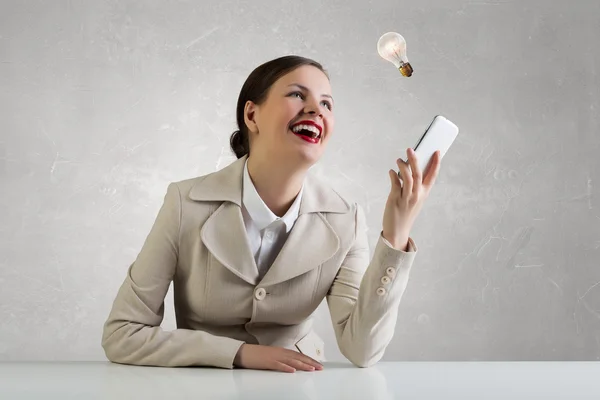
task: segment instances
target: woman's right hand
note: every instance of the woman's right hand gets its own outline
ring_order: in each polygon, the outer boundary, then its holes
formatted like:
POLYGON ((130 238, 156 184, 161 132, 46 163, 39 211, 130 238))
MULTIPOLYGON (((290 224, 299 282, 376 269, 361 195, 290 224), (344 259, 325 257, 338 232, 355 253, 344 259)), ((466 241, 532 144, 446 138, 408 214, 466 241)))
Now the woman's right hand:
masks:
POLYGON ((249 344, 243 344, 238 351, 234 360, 234 365, 241 368, 263 370, 269 370, 294 373, 296 370, 309 371, 322 370, 324 366, 315 360, 299 352, 279 347, 249 344))

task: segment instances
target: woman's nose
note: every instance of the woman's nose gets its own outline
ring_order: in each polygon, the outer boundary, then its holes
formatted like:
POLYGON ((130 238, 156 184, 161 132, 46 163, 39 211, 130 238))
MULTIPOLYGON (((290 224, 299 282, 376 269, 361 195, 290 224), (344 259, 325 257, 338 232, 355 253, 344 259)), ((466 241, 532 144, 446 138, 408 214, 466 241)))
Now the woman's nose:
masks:
POLYGON ((322 115, 322 113, 318 105, 313 102, 308 102, 306 106, 305 107, 304 112, 307 114, 315 115, 316 114, 322 115))

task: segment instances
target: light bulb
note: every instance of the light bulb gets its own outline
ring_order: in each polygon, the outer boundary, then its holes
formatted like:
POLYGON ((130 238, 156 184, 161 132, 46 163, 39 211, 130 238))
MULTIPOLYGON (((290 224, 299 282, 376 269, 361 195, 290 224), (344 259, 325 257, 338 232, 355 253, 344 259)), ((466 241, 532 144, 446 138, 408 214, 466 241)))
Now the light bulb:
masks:
POLYGON ((384 59, 394 64, 395 67, 398 68, 402 75, 409 78, 413 73, 413 69, 408 60, 406 53, 406 42, 403 36, 394 32, 388 32, 381 36, 377 44, 378 54, 384 59))

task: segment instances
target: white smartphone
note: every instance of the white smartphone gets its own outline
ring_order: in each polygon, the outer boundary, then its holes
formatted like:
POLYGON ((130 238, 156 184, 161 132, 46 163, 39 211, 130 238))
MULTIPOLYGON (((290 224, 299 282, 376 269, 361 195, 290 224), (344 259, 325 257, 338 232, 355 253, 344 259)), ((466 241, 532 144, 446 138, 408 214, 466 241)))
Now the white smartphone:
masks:
MULTIPOLYGON (((455 124, 441 115, 436 115, 429 126, 425 131, 413 148, 417 157, 419 167, 423 174, 429 162, 434 153, 439 150, 442 159, 451 146, 458 134, 459 130, 455 124)), ((403 157, 404 161, 407 161, 406 157, 403 157)))

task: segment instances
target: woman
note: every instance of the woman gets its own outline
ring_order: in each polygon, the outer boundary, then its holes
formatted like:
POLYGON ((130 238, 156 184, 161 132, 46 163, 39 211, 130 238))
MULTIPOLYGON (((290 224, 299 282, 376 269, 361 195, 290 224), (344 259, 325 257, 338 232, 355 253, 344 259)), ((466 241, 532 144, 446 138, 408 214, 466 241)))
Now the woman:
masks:
POLYGON ((231 136, 231 146, 239 160, 221 170, 204 176, 170 184, 155 222, 136 260, 129 268, 104 327, 102 343, 108 359, 116 363, 163 366, 205 366, 277 370, 288 372, 321 370, 324 357, 323 341, 313 332, 310 317, 323 299, 327 298, 338 345, 343 355, 357 366, 366 367, 380 360, 394 333, 398 308, 417 249, 409 234, 439 171, 439 153, 433 157, 424 176, 418 168, 414 153, 408 149, 408 163, 397 161, 402 180, 393 170, 389 171, 391 188, 384 212, 381 233, 370 263, 365 219, 361 207, 345 200, 328 186, 306 173, 320 158, 334 130, 333 100, 328 75, 319 63, 302 57, 287 56, 262 64, 250 74, 239 95, 236 116, 239 129, 231 136), (174 302, 178 329, 168 332, 161 329, 165 296, 172 280, 174 284, 174 302))

